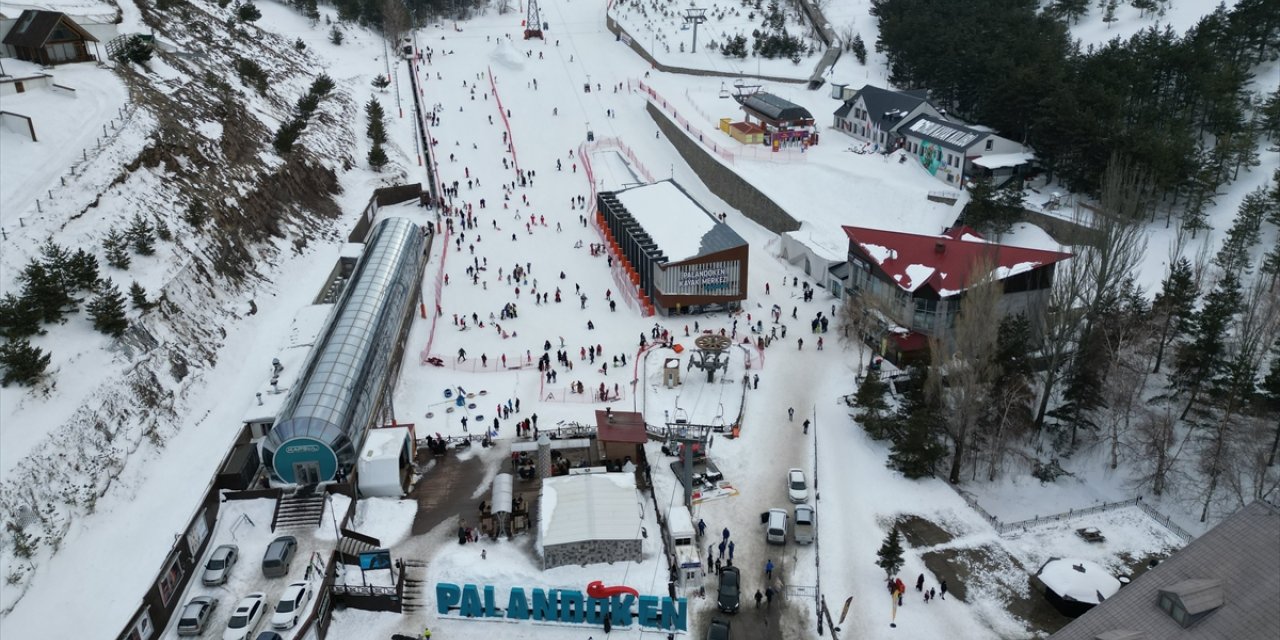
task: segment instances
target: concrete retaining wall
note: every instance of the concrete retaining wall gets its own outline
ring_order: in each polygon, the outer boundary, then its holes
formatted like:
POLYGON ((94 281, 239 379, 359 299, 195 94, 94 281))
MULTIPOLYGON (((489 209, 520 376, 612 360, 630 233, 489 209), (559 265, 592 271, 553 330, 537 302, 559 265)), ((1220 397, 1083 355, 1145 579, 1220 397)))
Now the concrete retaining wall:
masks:
POLYGON ((690 165, 701 180, 713 193, 751 219, 774 233, 781 233, 798 229, 801 225, 780 206, 732 170, 710 156, 706 150, 688 137, 654 104, 650 103, 645 107, 660 129, 672 143, 685 161, 690 165))

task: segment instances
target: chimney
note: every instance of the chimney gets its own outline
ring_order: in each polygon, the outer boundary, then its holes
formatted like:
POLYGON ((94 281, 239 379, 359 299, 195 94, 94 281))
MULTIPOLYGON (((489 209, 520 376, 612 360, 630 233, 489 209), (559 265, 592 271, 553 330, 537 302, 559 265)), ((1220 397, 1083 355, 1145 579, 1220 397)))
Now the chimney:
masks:
POLYGON ((257 402, 258 406, 262 406, 264 404, 262 400, 262 395, 261 391, 256 393, 257 402))
POLYGON ((935 244, 935 254, 941 254, 945 253, 945 243, 939 239, 935 244))

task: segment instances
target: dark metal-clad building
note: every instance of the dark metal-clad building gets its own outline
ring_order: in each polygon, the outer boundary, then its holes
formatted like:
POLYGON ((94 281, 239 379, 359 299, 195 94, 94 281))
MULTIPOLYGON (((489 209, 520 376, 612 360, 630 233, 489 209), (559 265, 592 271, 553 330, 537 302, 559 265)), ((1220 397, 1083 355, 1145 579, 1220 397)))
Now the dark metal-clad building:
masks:
POLYGON ((420 284, 426 260, 426 241, 421 227, 405 218, 390 218, 377 224, 347 285, 276 422, 262 442, 262 460, 275 480, 287 483, 307 484, 334 480, 337 473, 349 474, 367 429, 391 415, 391 393, 402 354, 403 343, 420 296, 420 284))
POLYGON ((736 232, 703 208, 672 180, 667 180, 622 190, 599 193, 597 204, 602 223, 618 253, 625 258, 625 265, 633 281, 658 310, 666 314, 736 307, 747 295, 748 244, 736 232))

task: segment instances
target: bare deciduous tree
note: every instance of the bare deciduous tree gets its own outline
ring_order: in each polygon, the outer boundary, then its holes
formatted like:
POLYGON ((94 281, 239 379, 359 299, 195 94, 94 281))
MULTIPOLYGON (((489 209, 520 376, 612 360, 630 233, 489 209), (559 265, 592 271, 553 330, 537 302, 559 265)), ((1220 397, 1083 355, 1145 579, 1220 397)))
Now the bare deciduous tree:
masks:
POLYGON ((988 396, 989 386, 996 373, 993 356, 996 349, 1000 319, 999 303, 1002 292, 1001 282, 993 277, 994 259, 983 256, 972 267, 949 344, 936 339, 930 341, 931 368, 929 388, 949 411, 947 429, 954 446, 948 481, 959 483, 961 471, 983 403, 988 396))
POLYGON ((393 55, 399 55, 400 38, 412 27, 411 20, 408 10, 403 0, 382 0, 381 9, 384 35, 393 48, 393 55))

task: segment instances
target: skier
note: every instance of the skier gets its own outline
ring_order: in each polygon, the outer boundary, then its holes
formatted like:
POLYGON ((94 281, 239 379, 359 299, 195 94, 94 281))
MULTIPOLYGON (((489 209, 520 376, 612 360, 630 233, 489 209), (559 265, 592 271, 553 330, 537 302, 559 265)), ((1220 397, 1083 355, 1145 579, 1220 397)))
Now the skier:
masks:
POLYGON ((793 421, 794 413, 794 408, 789 407, 788 410, 789 421, 793 421))

